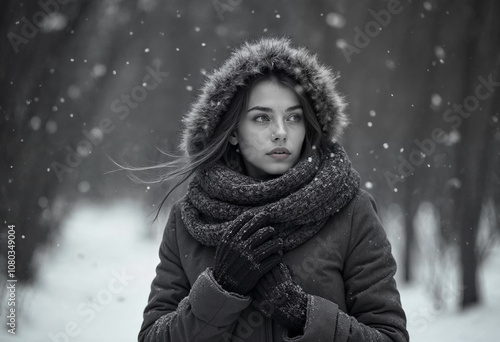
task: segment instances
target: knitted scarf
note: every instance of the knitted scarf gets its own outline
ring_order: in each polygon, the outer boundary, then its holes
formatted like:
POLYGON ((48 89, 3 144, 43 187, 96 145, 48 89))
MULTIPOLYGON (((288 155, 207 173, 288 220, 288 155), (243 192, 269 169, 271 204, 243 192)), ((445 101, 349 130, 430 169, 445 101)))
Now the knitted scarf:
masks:
POLYGON ((311 156, 300 161, 292 168, 278 177, 265 181, 252 178, 237 172, 221 164, 200 171, 190 182, 187 195, 182 203, 182 218, 190 234, 203 245, 216 246, 233 220, 245 211, 264 212, 268 214, 268 225, 273 227, 283 242, 285 252, 291 250, 305 242, 319 231, 330 216, 336 213, 352 199, 359 187, 359 176, 353 168, 344 150, 338 143, 330 145, 328 153, 321 153, 315 149, 311 156))

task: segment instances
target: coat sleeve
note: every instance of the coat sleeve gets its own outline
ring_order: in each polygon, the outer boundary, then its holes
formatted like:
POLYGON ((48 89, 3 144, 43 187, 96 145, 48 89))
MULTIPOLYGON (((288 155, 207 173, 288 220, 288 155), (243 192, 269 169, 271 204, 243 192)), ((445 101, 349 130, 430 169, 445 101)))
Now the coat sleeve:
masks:
POLYGON ((308 341, 365 342, 380 341, 407 342, 409 338, 406 328, 406 317, 401 305, 399 293, 394 278, 396 270, 396 264, 391 252, 391 247, 376 211, 375 203, 372 197, 365 192, 359 192, 351 217, 351 234, 343 271, 347 312, 343 312, 335 303, 317 296, 308 295, 307 319, 303 335, 290 339, 285 336, 285 341, 304 342, 308 341))
POLYGON ((220 341, 230 335, 242 310, 249 306, 251 298, 236 295, 223 290, 214 279, 210 268, 201 273, 191 288, 188 279, 180 261, 179 252, 176 236, 176 228, 175 205, 171 210, 159 252, 160 262, 156 270, 156 276, 152 282, 149 300, 144 312, 142 325, 138 338, 139 342, 153 342, 214 341, 220 341))

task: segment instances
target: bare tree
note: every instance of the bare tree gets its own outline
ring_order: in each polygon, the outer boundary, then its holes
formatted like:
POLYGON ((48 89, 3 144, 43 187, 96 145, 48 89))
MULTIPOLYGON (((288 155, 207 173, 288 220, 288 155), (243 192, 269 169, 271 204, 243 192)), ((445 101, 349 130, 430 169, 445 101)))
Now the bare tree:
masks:
POLYGON ((500 78, 499 69, 499 56, 498 41, 500 37, 500 27, 497 19, 500 14, 500 7, 498 2, 490 0, 478 0, 470 2, 471 11, 467 28, 468 34, 464 42, 464 56, 467 60, 462 71, 464 80, 463 87, 463 108, 461 114, 466 121, 457 128, 461 138, 457 145, 456 164, 457 176, 461 183, 461 187, 456 191, 455 202, 456 225, 460 233, 460 239, 463 291, 461 304, 464 308, 479 302, 480 298, 478 282, 479 252, 477 248, 477 238, 480 216, 487 199, 490 195, 487 188, 489 175, 494 174, 493 167, 497 152, 494 148, 494 130, 489 122, 497 110, 500 96, 498 87, 500 78))

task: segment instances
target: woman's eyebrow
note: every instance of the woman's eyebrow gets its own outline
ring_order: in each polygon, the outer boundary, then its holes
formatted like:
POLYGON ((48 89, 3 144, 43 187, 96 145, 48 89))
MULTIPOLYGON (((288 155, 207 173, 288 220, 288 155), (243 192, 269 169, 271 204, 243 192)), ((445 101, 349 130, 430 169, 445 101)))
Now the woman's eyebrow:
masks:
MULTIPOLYGON (((255 106, 251 108, 246 112, 249 112, 253 110, 261 111, 266 112, 271 112, 273 111, 271 108, 259 106, 255 106)), ((287 109, 285 110, 288 112, 298 109, 302 109, 302 105, 298 104, 300 105, 297 105, 290 107, 287 109)))
POLYGON ((296 110, 297 109, 302 109, 302 105, 298 104, 300 105, 293 106, 289 108, 286 110, 287 112, 296 110))
POLYGON ((253 110, 261 111, 266 112, 272 112, 272 109, 270 108, 259 106, 255 106, 251 108, 246 112, 249 112, 253 110))

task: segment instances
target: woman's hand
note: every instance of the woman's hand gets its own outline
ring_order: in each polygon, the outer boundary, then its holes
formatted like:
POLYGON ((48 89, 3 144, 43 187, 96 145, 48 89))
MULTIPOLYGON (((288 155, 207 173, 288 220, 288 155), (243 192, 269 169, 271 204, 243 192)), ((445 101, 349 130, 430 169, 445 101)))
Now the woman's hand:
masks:
POLYGON ((281 262, 283 241, 276 237, 275 230, 271 227, 263 227, 267 218, 264 213, 255 215, 249 212, 245 212, 237 218, 229 229, 223 236, 216 249, 214 273, 215 280, 227 291, 245 295, 253 289, 261 277, 281 262))
POLYGON ((302 335, 306 321, 307 303, 307 295, 300 286, 293 281, 290 271, 286 265, 280 263, 268 273, 262 277, 252 292, 253 300, 252 304, 267 317, 271 318, 281 325, 289 330, 289 337, 302 335))

